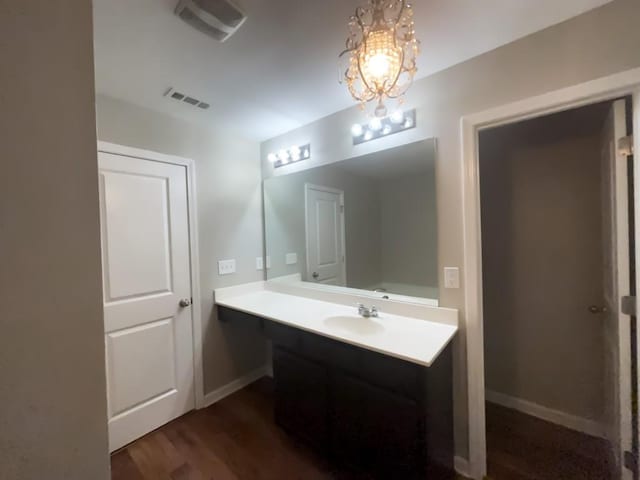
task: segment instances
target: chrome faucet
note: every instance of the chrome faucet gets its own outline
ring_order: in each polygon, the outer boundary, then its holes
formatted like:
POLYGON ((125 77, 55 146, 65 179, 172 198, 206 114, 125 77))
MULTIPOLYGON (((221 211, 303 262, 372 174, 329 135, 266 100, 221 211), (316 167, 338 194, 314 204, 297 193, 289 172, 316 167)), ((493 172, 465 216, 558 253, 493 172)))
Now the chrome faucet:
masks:
POLYGON ((378 311, 376 306, 373 306, 369 308, 365 307, 362 303, 358 303, 357 305, 358 309, 358 314, 363 317, 366 318, 373 317, 377 318, 378 316, 378 311))

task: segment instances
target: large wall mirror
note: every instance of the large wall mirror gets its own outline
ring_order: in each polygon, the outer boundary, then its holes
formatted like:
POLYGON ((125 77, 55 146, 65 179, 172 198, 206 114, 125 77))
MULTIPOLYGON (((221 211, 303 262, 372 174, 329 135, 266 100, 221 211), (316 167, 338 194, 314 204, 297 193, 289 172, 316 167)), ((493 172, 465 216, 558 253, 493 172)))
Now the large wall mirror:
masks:
POLYGON ((300 273, 302 281, 365 290, 380 297, 419 297, 436 301, 438 296, 437 231, 435 177, 436 144, 434 138, 266 180, 264 186, 266 252, 271 264, 266 273, 268 280, 300 273))

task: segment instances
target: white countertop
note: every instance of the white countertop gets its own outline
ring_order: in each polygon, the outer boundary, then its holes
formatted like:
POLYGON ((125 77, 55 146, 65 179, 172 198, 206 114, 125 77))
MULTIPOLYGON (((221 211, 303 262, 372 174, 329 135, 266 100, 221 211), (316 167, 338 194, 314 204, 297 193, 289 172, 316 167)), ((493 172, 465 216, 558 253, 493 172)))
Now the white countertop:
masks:
POLYGON ((429 367, 457 333, 457 311, 432 307, 424 310, 424 319, 387 313, 383 305, 378 305, 380 312, 378 318, 366 318, 358 317, 356 307, 301 296, 261 289, 231 287, 235 289, 233 295, 216 291, 216 304, 234 309, 329 338, 425 366, 429 367), (435 308, 441 311, 433 311, 434 318, 441 318, 443 314, 453 316, 454 322, 429 321, 429 309, 435 308), (337 317, 348 317, 345 321, 350 324, 345 328, 343 320, 337 317))

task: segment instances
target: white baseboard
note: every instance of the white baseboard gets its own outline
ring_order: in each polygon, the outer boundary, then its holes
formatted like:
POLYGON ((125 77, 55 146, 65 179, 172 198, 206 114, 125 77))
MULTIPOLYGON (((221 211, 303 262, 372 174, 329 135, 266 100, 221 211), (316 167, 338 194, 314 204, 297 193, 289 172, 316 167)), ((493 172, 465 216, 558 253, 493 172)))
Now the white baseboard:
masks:
POLYGON ((469 467, 468 460, 464 458, 459 456, 454 456, 454 468, 457 473, 462 476, 466 478, 470 478, 469 471, 469 467))
POLYGON ((261 378, 267 375, 270 368, 270 366, 265 365, 213 391, 206 394, 204 400, 204 404, 203 409, 213 404, 234 393, 261 378))
POLYGON ((606 430, 604 425, 596 421, 576 416, 557 410, 553 409, 525 400, 490 390, 485 390, 485 397, 488 402, 494 403, 541 419, 577 431, 593 436, 604 438, 606 437, 606 430))

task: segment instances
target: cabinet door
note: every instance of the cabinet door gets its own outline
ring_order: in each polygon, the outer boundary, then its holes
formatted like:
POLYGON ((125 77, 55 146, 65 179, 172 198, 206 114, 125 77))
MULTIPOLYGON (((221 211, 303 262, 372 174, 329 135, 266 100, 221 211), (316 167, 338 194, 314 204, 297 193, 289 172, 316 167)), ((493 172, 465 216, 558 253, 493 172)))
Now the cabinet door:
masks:
POLYGON ((280 426, 294 435, 303 439, 324 450, 327 446, 328 434, 328 401, 327 389, 328 385, 326 367, 303 358, 276 346, 273 355, 275 387, 275 419, 280 426))
POLYGON ((423 473, 424 434, 423 420, 419 413, 418 405, 412 401, 376 387, 350 376, 337 372, 333 378, 332 401, 332 425, 331 450, 334 457, 344 463, 360 467, 380 478, 419 478, 423 473))

